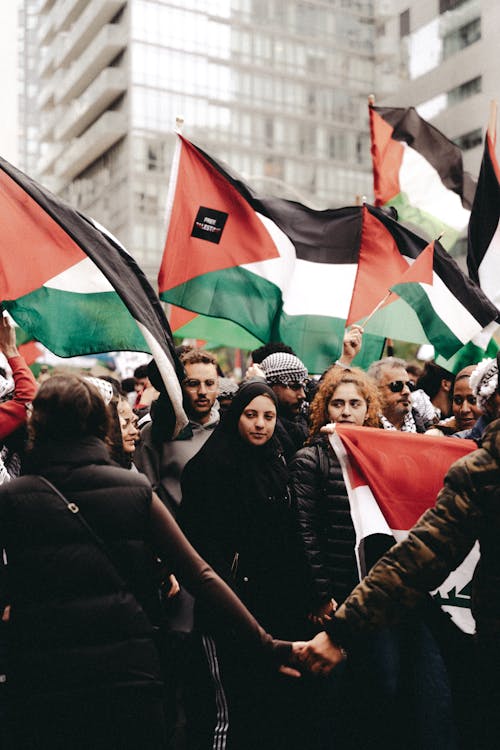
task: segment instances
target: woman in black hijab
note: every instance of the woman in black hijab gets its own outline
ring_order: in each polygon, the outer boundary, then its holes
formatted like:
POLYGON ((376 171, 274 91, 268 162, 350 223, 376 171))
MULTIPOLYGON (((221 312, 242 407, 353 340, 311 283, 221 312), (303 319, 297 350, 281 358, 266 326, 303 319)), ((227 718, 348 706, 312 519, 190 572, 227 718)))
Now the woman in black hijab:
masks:
MULTIPOLYGON (((276 635, 291 632, 300 635, 296 547, 296 535, 291 515, 287 468, 274 432, 277 410, 276 398, 271 388, 260 380, 250 380, 241 385, 221 423, 195 457, 187 464, 182 477, 182 502, 180 510, 180 522, 191 542, 238 594, 252 612, 276 635)), ((210 620, 210 613, 198 606, 195 618, 212 676, 221 671, 228 705, 213 718, 216 737, 220 735, 221 727, 229 721, 230 730, 228 747, 256 747, 256 742, 272 741, 275 729, 282 742, 285 732, 282 699, 286 690, 258 663, 250 663, 229 644, 215 643, 204 635, 210 620)), ((220 710, 222 685, 216 683, 217 705, 220 710)), ((195 706, 197 725, 201 719, 200 706, 195 706)), ((210 746, 211 741, 207 736, 206 747, 210 746)), ((273 747, 288 746, 274 743, 273 747)))

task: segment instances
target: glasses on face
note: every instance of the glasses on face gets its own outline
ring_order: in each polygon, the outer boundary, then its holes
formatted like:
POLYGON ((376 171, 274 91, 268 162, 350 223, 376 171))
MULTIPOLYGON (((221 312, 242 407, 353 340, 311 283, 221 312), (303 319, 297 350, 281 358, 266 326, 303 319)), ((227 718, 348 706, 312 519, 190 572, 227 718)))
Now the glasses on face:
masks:
POLYGON ((475 406, 477 401, 475 395, 470 394, 466 396, 456 395, 453 398, 453 404, 458 406, 462 406, 465 400, 470 406, 475 406))
POLYGON ((395 380, 397 381, 392 381, 386 384, 386 385, 392 393, 401 393, 406 385, 411 391, 413 385, 410 381, 395 380))
POLYGON ((208 379, 203 381, 196 379, 189 379, 184 381, 184 387, 190 390, 199 390, 203 385, 207 391, 213 391, 217 390, 217 381, 214 379, 208 379))

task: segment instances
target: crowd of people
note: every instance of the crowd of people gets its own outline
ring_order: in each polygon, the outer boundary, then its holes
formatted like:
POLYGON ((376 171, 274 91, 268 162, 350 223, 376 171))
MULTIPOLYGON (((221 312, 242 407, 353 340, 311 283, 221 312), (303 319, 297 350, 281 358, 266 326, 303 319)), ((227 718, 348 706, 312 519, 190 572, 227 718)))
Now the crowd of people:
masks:
POLYGON ((154 361, 135 370, 134 381, 42 372, 37 383, 17 350, 12 326, 2 317, 0 346, 11 372, 0 374, 0 543, 3 550, 2 585, 0 732, 2 746, 22 750, 34 748, 205 750, 407 748, 418 750, 496 747, 499 725, 496 708, 500 682, 500 561, 498 527, 500 397, 497 360, 485 360, 454 375, 431 362, 421 367, 390 355, 372 364, 366 373, 351 364, 362 347, 362 330, 355 325, 346 334, 340 359, 318 378, 310 377, 302 361, 283 343, 268 344, 253 352, 243 383, 225 376, 212 352, 184 346, 179 353, 185 372, 182 388, 188 425, 175 437, 165 419, 167 397, 154 361), (328 437, 337 423, 477 442, 477 449, 451 467, 437 501, 399 545, 375 534, 363 552, 370 574, 360 584, 355 549, 356 538, 343 471, 328 437), (429 595, 464 558, 479 539, 482 559, 473 581, 473 613, 478 627, 475 638, 459 632, 429 595))

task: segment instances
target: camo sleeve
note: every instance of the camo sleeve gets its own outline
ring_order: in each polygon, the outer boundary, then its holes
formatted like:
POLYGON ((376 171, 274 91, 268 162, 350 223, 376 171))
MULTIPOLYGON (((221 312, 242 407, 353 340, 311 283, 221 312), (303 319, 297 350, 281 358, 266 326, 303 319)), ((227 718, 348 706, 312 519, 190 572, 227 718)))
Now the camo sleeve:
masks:
POLYGON ((478 536, 481 517, 477 477, 488 471, 490 462, 498 473, 498 466, 486 451, 478 450, 456 462, 446 476, 444 486, 438 496, 435 506, 426 511, 409 533, 406 539, 393 547, 377 562, 368 575, 354 590, 339 609, 326 630, 335 642, 345 646, 357 634, 399 621, 407 610, 420 604, 427 593, 437 588, 464 559, 472 548, 478 536))

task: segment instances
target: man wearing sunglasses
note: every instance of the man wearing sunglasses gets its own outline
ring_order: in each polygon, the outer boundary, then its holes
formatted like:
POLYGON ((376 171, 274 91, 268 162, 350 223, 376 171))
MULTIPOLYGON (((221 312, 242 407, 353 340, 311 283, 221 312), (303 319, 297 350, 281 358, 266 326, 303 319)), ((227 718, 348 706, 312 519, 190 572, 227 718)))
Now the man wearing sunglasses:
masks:
POLYGON ((406 369, 406 361, 393 357, 387 357, 371 364, 367 374, 374 379, 378 386, 382 400, 383 408, 381 416, 381 425, 384 429, 397 430, 408 432, 424 433, 432 426, 432 422, 425 419, 416 409, 412 408, 411 393, 414 385, 406 369))

